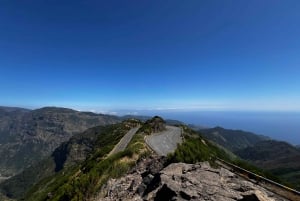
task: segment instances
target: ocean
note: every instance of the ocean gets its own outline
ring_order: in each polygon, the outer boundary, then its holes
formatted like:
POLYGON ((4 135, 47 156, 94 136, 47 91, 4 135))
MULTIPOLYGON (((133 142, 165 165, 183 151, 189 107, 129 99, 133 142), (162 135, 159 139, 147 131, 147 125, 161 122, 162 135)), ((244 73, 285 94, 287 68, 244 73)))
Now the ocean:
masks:
POLYGON ((253 133, 268 136, 274 139, 288 142, 294 145, 300 145, 300 112, 248 112, 234 111, 236 112, 228 111, 198 111, 192 112, 174 111, 143 111, 143 115, 159 115, 165 118, 178 120, 188 124, 193 124, 205 127, 211 127, 220 126, 224 128, 231 129, 236 129, 253 132, 253 133))

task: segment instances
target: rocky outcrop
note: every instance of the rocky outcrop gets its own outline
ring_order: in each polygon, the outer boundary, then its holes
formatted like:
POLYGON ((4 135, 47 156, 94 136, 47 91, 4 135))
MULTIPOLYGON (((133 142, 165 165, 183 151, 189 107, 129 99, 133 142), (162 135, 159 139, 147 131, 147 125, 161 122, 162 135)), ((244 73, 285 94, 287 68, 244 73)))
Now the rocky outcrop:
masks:
POLYGON ((166 126, 166 122, 160 117, 158 116, 156 116, 153 118, 148 122, 152 129, 152 132, 156 133, 165 130, 166 126))
POLYGON ((143 194, 149 191, 153 188, 157 188, 160 182, 156 180, 159 179, 159 173, 164 167, 166 161, 164 157, 150 156, 149 158, 145 158, 141 159, 133 169, 125 176, 121 178, 117 179, 110 179, 103 187, 98 197, 93 200, 97 201, 104 200, 110 201, 121 200, 142 200, 143 194))
POLYGON ((152 133, 156 133, 161 132, 165 130, 166 130, 166 123, 161 117, 157 116, 156 116, 151 119, 147 120, 144 124, 140 129, 139 132, 141 132, 150 135, 152 133))
POLYGON ((101 194, 96 200, 112 201, 119 200, 161 201, 170 200, 192 200, 230 201, 234 200, 249 201, 284 201, 284 199, 258 185, 250 182, 223 168, 213 168, 206 162, 196 164, 174 163, 163 169, 163 159, 154 158, 156 159, 145 159, 137 164, 136 168, 124 177, 117 179, 110 179, 107 184, 102 190, 101 194))

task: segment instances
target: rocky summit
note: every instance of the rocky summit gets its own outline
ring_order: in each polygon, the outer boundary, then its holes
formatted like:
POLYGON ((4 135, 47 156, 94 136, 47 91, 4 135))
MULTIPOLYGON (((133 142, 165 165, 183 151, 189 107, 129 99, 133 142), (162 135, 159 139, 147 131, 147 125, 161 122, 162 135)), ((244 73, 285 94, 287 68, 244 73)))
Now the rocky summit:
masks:
POLYGON ((231 201, 235 200, 248 201, 284 201, 285 199, 255 184, 240 177, 234 173, 224 168, 212 168, 208 162, 203 162, 195 164, 177 163, 173 163, 164 168, 162 164, 164 160, 162 158, 142 159, 131 172, 122 178, 116 179, 110 179, 106 186, 102 190, 102 191, 95 200, 98 201, 134 200, 141 201, 192 200, 199 201, 205 200, 218 201, 231 201))

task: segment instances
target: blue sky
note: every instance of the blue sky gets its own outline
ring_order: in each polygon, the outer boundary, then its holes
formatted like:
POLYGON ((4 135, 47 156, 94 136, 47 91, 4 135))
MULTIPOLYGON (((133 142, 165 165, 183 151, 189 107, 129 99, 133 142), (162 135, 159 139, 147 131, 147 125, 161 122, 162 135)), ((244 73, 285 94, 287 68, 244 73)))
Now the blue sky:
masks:
POLYGON ((114 0, 106 1, 48 1, 38 0, 26 1, 2 0, 0 6, 0 105, 18 106, 34 108, 50 105, 69 107, 77 109, 101 111, 170 109, 191 110, 300 110, 300 2, 289 0, 218 1, 212 0, 206 1, 194 0, 186 1, 172 0, 166 1, 146 0, 118 1, 114 0))

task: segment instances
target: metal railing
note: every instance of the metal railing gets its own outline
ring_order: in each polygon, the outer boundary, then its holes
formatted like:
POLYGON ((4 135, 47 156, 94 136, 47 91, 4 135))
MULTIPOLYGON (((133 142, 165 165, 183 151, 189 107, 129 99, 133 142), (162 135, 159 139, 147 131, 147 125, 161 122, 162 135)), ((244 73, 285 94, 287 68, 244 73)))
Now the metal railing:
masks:
POLYGON ((225 166, 228 166, 233 169, 232 170, 232 171, 240 173, 238 175, 243 177, 247 176, 249 180, 253 179, 257 181, 255 183, 260 185, 264 187, 274 193, 284 197, 290 200, 300 201, 300 192, 296 190, 276 182, 245 169, 228 162, 223 160, 219 158, 216 160, 222 163, 217 163, 228 170, 228 167, 225 166))

